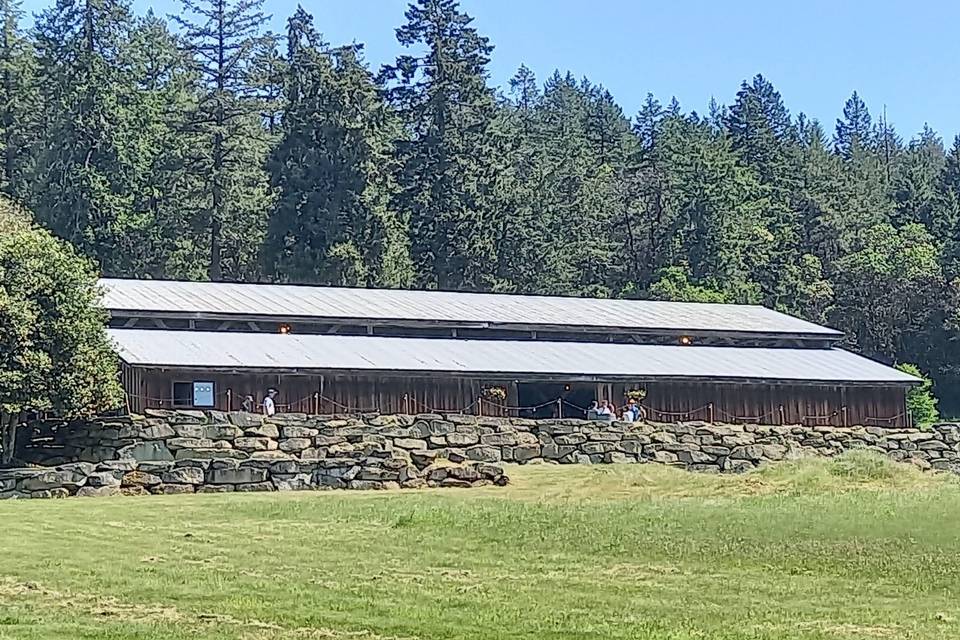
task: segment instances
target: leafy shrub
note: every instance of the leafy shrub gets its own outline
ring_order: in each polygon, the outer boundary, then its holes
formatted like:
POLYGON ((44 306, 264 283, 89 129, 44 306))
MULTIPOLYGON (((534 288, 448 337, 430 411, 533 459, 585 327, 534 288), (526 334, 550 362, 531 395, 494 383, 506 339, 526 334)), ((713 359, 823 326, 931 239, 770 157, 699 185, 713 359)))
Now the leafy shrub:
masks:
POLYGON ((907 407, 915 426, 928 426, 936 422, 939 418, 937 407, 938 400, 932 392, 932 382, 915 364, 902 363, 895 366, 898 370, 921 379, 921 384, 910 389, 907 394, 907 407))

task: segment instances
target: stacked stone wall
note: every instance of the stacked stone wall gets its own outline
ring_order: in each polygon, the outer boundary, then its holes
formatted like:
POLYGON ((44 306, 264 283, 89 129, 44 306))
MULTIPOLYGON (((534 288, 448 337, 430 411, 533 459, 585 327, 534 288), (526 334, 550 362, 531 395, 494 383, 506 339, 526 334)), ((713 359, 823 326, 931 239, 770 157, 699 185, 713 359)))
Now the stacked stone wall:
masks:
POLYGON ((244 413, 156 410, 143 415, 107 418, 75 423, 39 423, 32 426, 23 457, 36 466, 0 471, 0 497, 43 497, 86 495, 323 489, 389 489, 429 487, 464 487, 507 483, 501 462, 577 464, 628 463, 661 463, 704 472, 742 472, 768 462, 803 456, 834 456, 851 449, 868 449, 923 468, 960 473, 960 427, 949 423, 926 430, 867 427, 828 427, 707 424, 700 422, 670 424, 599 422, 569 419, 543 420, 428 414, 415 415, 315 416, 280 414, 265 420, 262 416, 244 413))

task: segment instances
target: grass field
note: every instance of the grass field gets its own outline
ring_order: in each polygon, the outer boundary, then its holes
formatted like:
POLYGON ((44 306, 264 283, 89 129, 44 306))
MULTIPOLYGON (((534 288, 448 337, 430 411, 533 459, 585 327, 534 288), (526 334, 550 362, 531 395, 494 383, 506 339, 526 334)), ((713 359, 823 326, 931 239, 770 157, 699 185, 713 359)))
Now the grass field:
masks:
POLYGON ((384 493, 346 492, 107 498, 0 503, 0 639, 175 639, 576 638, 738 639, 827 638, 960 638, 960 483, 951 477, 926 475, 873 458, 794 462, 736 478, 696 475, 656 465, 510 468, 511 488, 384 493))

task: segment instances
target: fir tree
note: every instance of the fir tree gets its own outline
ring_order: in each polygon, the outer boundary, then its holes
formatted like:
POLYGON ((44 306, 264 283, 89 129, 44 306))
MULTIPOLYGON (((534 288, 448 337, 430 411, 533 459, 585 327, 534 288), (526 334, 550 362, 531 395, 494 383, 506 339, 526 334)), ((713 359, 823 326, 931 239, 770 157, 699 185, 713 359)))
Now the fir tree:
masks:
POLYGON ((36 84, 36 68, 33 44, 21 30, 19 25, 22 17, 19 0, 0 0, 0 18, 3 22, 0 40, 0 128, 0 143, 2 147, 2 174, 0 178, 0 190, 17 200, 29 197, 29 179, 39 135, 39 97, 36 84))
POLYGON ((403 165, 399 175, 401 191, 397 199, 398 207, 409 217, 413 257, 420 281, 429 287, 480 289, 490 288, 495 281, 498 230, 502 223, 497 207, 497 180, 504 167, 498 147, 503 141, 494 124, 496 113, 494 95, 486 84, 487 66, 493 46, 472 25, 472 18, 460 10, 456 0, 419 0, 406 10, 406 23, 396 31, 402 47, 425 47, 425 56, 403 55, 386 72, 394 81, 390 94, 411 136, 398 146, 403 165))
POLYGON ((191 140, 192 157, 188 161, 192 185, 191 208, 194 214, 193 231, 201 236, 196 244, 207 248, 208 275, 211 280, 256 278, 258 274, 259 249, 271 200, 267 178, 263 168, 269 142, 261 122, 262 106, 250 79, 256 53, 269 45, 261 30, 268 18, 261 11, 262 0, 182 0, 183 14, 172 18, 182 28, 185 41, 200 76, 200 98, 183 131, 191 140))
POLYGON ((150 257, 144 253, 153 220, 133 207, 138 184, 135 178, 141 134, 134 123, 140 97, 125 54, 133 22, 128 6, 119 0, 58 0, 57 4, 38 17, 36 32, 41 94, 45 108, 42 146, 36 165, 33 200, 37 219, 96 261, 107 275, 139 274, 150 257))
POLYGON ((870 143, 872 132, 872 120, 868 108, 855 90, 843 107, 843 118, 837 120, 834 141, 836 151, 844 157, 848 159, 870 143))
POLYGON ((398 135, 397 123, 381 98, 378 88, 359 57, 358 47, 352 46, 330 51, 313 28, 311 16, 301 9, 289 20, 282 136, 269 164, 274 184, 280 193, 270 222, 266 255, 269 273, 281 280, 343 285, 405 286, 412 281, 405 224, 389 204, 395 188, 392 178, 392 139, 398 135))

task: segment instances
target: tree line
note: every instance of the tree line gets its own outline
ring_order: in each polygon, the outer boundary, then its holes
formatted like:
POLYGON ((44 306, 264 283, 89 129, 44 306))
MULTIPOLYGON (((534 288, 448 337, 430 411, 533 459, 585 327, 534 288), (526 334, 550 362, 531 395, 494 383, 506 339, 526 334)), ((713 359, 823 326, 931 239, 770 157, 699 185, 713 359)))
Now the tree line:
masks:
POLYGON ((743 82, 731 105, 712 103, 704 114, 649 95, 637 114, 626 114, 604 87, 559 71, 541 81, 525 66, 504 87, 491 86, 487 70, 493 47, 454 0, 416 0, 395 33, 406 53, 378 70, 364 62, 362 45, 326 42, 312 16, 300 8, 289 18, 285 35, 271 34, 260 0, 183 0, 178 16, 135 15, 127 0, 58 0, 26 26, 17 0, 0 0, 0 190, 111 276, 288 282, 764 304, 847 332, 848 346, 887 362, 915 362, 934 376, 941 395, 960 386, 957 279, 960 274, 960 138, 948 147, 929 127, 907 140, 853 92, 833 127, 789 110, 772 83, 760 75, 743 82))

